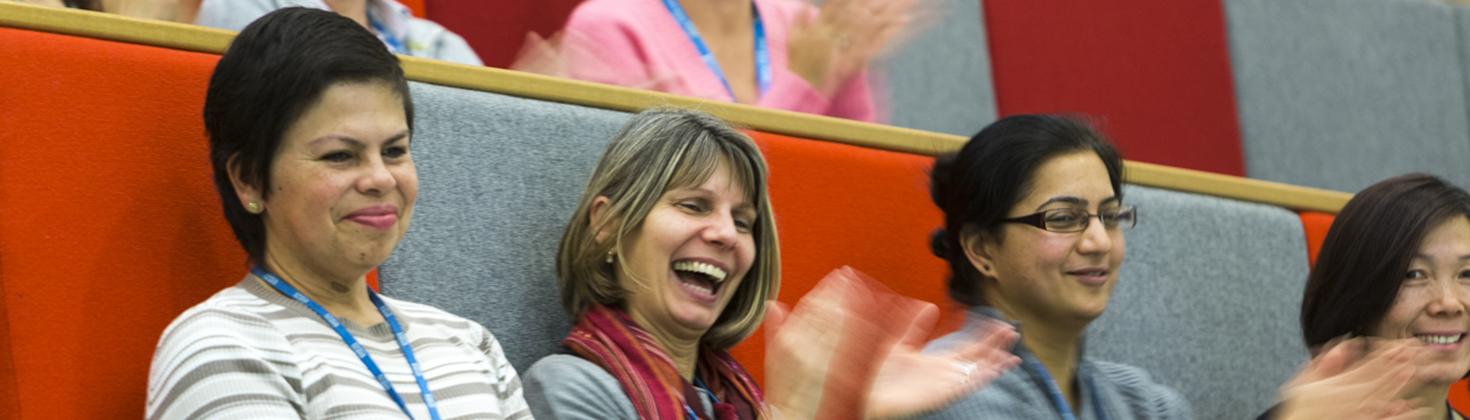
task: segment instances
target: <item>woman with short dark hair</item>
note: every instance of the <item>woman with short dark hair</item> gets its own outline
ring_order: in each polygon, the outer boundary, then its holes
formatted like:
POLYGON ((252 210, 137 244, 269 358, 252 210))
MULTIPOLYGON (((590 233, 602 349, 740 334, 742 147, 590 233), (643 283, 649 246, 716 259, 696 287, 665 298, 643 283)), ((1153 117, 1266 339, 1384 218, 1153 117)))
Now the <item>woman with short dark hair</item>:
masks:
POLYGON ((332 417, 417 418, 530 418, 517 375, 492 334, 480 325, 434 308, 378 295, 367 286, 366 274, 386 259, 408 228, 419 183, 410 150, 413 116, 412 101, 399 63, 372 34, 348 19, 326 11, 290 7, 269 14, 242 30, 214 70, 205 101, 204 116, 214 174, 225 215, 253 267, 243 280, 182 313, 164 330, 151 365, 146 411, 149 418, 320 418, 332 417))
MULTIPOLYGON (((938 158, 932 171, 931 197, 944 214, 945 227, 934 235, 932 247, 936 255, 948 261, 952 275, 948 282, 951 297, 970 306, 969 326, 1000 319, 1018 326, 1021 336, 1013 351, 1021 360, 1021 368, 1008 371, 994 382, 931 416, 937 418, 1077 419, 1163 419, 1191 417, 1189 405, 1176 391, 1155 382, 1140 368, 1087 358, 1082 343, 1087 326, 1106 309, 1124 257, 1124 231, 1134 225, 1137 212, 1123 201, 1121 158, 1110 144, 1086 124, 1073 118, 1045 115, 1019 115, 998 120, 970 139, 958 153, 938 158)), ((931 348, 944 349, 973 340, 962 333, 939 339, 931 348)))
POLYGON ((1346 410, 1365 419, 1396 415, 1400 418, 1449 419, 1465 418, 1446 403, 1449 387, 1470 373, 1470 345, 1465 339, 1470 329, 1470 193, 1431 175, 1411 174, 1380 181, 1355 195, 1335 218, 1308 278, 1300 311, 1304 342, 1313 353, 1345 358, 1356 370, 1347 370, 1333 387, 1316 387, 1321 392, 1311 395, 1300 379, 1285 388, 1283 404, 1262 418, 1343 418, 1331 410, 1346 410), (1347 389, 1353 386, 1361 390, 1379 390, 1361 398, 1347 389), (1313 398, 1336 395, 1337 400, 1313 398), (1399 353, 1397 362, 1386 353, 1399 353), (1347 338, 1349 345, 1338 344, 1347 338))

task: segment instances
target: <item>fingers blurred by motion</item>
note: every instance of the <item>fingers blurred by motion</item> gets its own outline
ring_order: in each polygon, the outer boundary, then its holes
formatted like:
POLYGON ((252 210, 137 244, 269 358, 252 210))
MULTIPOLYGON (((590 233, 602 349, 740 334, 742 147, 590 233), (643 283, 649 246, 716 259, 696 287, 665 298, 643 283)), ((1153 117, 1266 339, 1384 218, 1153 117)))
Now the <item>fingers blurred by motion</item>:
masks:
POLYGON ((1346 419, 1420 418, 1428 407, 1417 406, 1403 394, 1415 375, 1414 361, 1422 357, 1424 349, 1413 340, 1396 339, 1392 340, 1357 337, 1329 342, 1303 370, 1283 387, 1277 419, 1316 419, 1323 418, 1346 419))
POLYGON ((999 322, 974 330, 976 335, 969 344, 947 352, 928 354, 921 352, 940 311, 935 305, 898 295, 874 280, 846 266, 829 274, 789 311, 776 305, 769 311, 767 321, 767 367, 768 401, 786 416, 830 418, 889 417, 912 415, 938 408, 990 382, 1020 362, 1009 352, 1018 336, 1010 326, 999 322))

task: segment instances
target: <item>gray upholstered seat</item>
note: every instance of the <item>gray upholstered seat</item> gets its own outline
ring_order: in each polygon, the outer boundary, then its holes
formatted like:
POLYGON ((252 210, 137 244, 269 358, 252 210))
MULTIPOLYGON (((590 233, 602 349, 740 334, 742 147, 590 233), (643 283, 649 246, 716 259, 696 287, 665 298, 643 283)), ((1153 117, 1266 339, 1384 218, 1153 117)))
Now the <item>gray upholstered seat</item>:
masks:
POLYGON ((1128 185, 1124 201, 1139 207, 1140 222, 1127 236, 1127 255, 1109 309, 1089 330, 1088 350, 1093 357, 1143 367, 1161 382, 1171 385, 1191 401, 1199 419, 1251 419, 1273 403, 1278 387, 1295 372, 1306 358, 1298 322, 1299 305, 1308 269, 1305 238, 1298 215, 1277 207, 1128 185))
POLYGON ((434 306, 485 324, 500 340, 511 363, 523 370, 537 359, 556 350, 569 327, 568 318, 561 309, 555 273, 555 254, 564 226, 603 148, 629 116, 624 113, 417 83, 412 86, 417 115, 412 147, 421 185, 411 229, 379 273, 383 292, 434 306))

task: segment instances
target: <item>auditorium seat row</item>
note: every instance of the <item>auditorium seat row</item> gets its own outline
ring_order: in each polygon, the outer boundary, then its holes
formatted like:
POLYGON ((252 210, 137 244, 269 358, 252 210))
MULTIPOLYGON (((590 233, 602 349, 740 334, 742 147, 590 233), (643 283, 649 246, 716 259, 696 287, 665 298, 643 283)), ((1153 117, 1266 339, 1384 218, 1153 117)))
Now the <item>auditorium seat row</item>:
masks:
MULTIPOLYGON (((0 417, 88 418, 141 416, 149 358, 160 331, 178 312, 241 279, 246 264, 223 219, 212 183, 200 115, 208 76, 230 36, 218 31, 0 2, 0 57, 22 57, 0 69, 0 184, 0 417)), ((378 284, 386 294, 435 305, 485 324, 500 338, 512 363, 519 369, 556 350, 569 322, 557 303, 553 252, 575 200, 603 146, 634 110, 658 104, 702 108, 746 127, 766 153, 784 263, 781 300, 794 303, 823 273, 850 264, 901 293, 940 304, 945 328, 952 329, 963 311, 944 296, 945 265, 927 253, 928 236, 941 220, 927 198, 927 169, 933 154, 958 148, 962 137, 714 103, 500 71, 405 59, 417 111, 413 148, 421 186, 413 225, 393 256, 378 271, 378 284)), ((1088 334, 1087 351, 1094 356, 1139 365, 1186 394, 1201 419, 1249 418, 1271 404, 1276 388, 1305 360, 1295 315, 1311 252, 1348 194, 1129 162, 1126 200, 1140 208, 1142 221, 1128 236, 1128 254, 1111 308, 1088 334)), ((758 334, 735 351, 758 375, 762 345, 758 334)))

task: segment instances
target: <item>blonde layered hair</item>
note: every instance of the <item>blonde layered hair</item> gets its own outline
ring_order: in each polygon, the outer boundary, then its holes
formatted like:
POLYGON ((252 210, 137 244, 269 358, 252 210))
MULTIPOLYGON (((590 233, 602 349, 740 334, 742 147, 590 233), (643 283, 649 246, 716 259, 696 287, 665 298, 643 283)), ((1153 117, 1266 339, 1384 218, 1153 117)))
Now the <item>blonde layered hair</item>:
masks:
POLYGON ((744 188, 747 200, 759 211, 752 231, 757 253, 752 266, 727 306, 704 336, 703 343, 719 349, 726 349, 740 342, 755 330, 763 320, 767 299, 774 298, 779 288, 779 253, 776 230, 766 184, 768 173, 764 160, 752 139, 707 113, 682 109, 656 108, 636 114, 606 148, 563 234, 557 258, 558 279, 564 308, 575 318, 593 304, 616 307, 623 305, 626 290, 617 281, 621 264, 608 264, 608 253, 624 254, 625 238, 638 229, 664 193, 673 189, 696 186, 706 181, 723 162, 728 169, 732 180, 744 188), (591 210, 597 197, 606 197, 608 202, 598 221, 592 219, 591 210))

